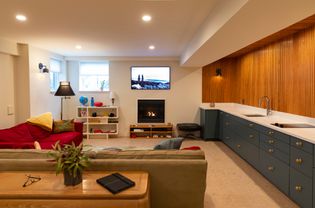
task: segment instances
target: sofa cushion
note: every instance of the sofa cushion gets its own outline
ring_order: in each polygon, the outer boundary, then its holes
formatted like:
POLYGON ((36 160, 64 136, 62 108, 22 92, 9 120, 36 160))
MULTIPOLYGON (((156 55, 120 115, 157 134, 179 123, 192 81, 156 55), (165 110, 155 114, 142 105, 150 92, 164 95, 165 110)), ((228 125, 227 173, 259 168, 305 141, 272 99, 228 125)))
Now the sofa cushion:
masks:
POLYGON ((33 142, 19 142, 21 143, 17 142, 0 142, 0 149, 34 149, 34 145, 33 142))
POLYGON ((172 139, 168 139, 161 142, 154 147, 154 150, 169 149, 180 149, 181 143, 182 145, 183 138, 174 138, 172 139))
POLYGON ((89 153, 89 157, 96 159, 180 159, 205 159, 204 151, 200 150, 184 150, 186 151, 180 150, 135 150, 121 151, 117 151, 101 150, 99 151, 93 152, 93 151, 89 153))
POLYGON ((6 142, 7 144, 12 143, 33 142, 32 143, 34 142, 34 139, 30 133, 28 128, 27 124, 23 123, 21 124, 20 124, 11 128, 5 129, 0 130, 0 143, 6 142))
POLYGON ((51 159, 51 157, 49 157, 48 152, 51 150, 45 150, 27 149, 1 149, 0 152, 0 159, 51 159))
POLYGON ((39 142, 42 149, 52 149, 52 145, 53 145, 58 141, 60 141, 60 145, 69 144, 71 144, 73 141, 75 145, 79 145, 82 141, 82 133, 76 132, 62 132, 64 133, 52 134, 48 137, 42 140, 38 141, 39 142))
POLYGON ((54 121, 53 124, 53 133, 70 132, 75 130, 74 125, 74 121, 73 119, 71 120, 62 120, 54 121))
POLYGON ((41 128, 41 127, 34 125, 33 125, 29 123, 25 123, 28 128, 29 132, 32 136, 35 139, 33 140, 39 141, 50 136, 51 132, 48 131, 41 128))

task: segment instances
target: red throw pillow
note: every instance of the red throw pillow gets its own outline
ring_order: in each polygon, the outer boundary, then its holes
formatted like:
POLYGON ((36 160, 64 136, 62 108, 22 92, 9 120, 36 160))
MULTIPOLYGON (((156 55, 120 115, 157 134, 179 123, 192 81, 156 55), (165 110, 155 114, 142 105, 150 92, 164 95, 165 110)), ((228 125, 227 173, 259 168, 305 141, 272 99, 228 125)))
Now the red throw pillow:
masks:
POLYGON ((187 147, 180 149, 183 150, 200 150, 202 149, 198 146, 189 146, 191 147, 187 147))

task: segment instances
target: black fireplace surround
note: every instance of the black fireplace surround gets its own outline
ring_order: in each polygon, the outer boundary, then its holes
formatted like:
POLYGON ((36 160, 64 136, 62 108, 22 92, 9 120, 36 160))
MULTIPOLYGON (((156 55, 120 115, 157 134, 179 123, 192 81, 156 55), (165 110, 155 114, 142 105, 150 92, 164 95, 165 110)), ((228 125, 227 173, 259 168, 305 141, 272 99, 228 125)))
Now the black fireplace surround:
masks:
POLYGON ((157 99, 138 99, 138 123, 164 123, 165 121, 165 100, 157 99))

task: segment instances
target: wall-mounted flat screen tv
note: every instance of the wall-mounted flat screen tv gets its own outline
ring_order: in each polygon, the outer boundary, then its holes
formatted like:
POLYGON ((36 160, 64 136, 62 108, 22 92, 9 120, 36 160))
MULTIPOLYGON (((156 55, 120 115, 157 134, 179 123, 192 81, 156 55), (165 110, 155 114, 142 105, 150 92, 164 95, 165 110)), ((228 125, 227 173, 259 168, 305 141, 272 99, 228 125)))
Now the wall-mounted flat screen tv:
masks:
POLYGON ((170 88, 170 67, 166 66, 132 66, 131 69, 131 89, 138 90, 169 90, 170 88))

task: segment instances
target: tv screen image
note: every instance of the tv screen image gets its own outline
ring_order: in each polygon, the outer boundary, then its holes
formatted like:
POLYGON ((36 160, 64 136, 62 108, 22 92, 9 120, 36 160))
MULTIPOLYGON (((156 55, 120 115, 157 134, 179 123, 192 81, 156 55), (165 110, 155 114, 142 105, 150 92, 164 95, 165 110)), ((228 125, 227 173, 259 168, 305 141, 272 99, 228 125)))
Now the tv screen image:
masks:
POLYGON ((131 89, 140 90, 166 90, 170 89, 170 67, 164 66, 154 67, 148 66, 150 67, 144 67, 135 66, 131 67, 131 89))

